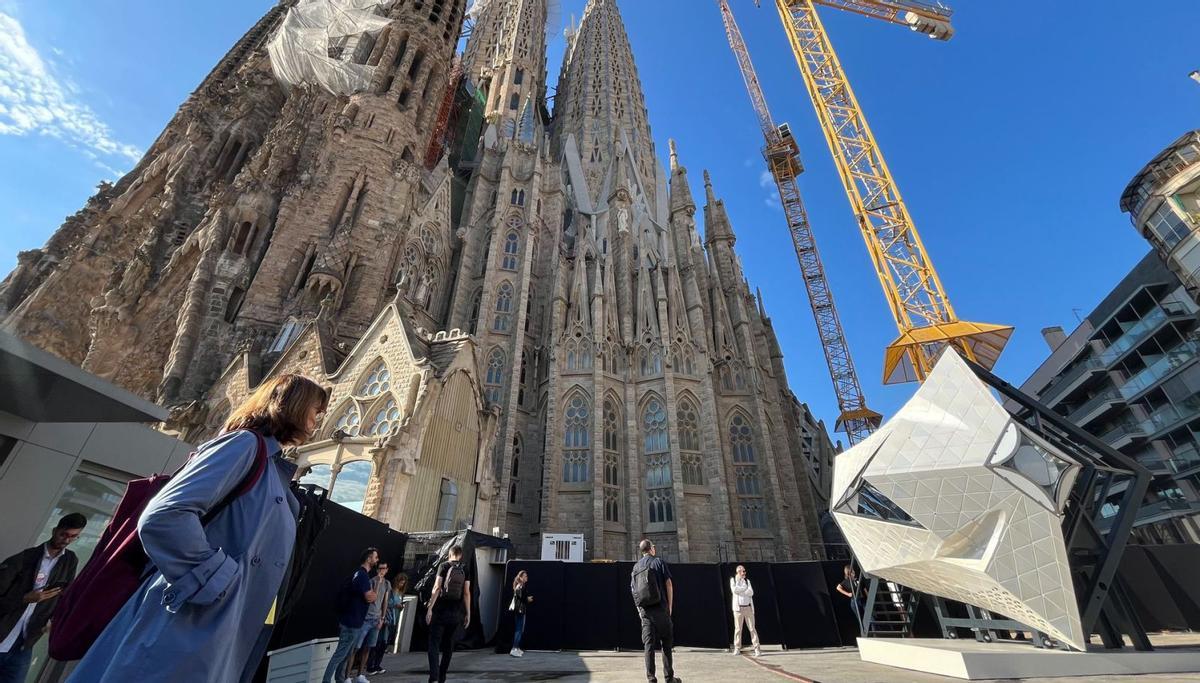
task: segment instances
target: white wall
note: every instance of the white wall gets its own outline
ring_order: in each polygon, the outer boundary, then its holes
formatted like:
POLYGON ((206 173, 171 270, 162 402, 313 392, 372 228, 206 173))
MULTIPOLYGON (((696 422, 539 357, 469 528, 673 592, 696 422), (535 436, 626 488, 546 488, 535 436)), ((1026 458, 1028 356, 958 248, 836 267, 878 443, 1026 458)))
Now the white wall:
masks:
POLYGON ((185 460, 193 448, 188 444, 136 423, 35 423, 0 410, 0 434, 16 439, 17 443, 0 467, 0 526, 0 557, 6 557, 43 540, 37 537, 74 472, 84 462, 110 470, 113 475, 131 479, 162 472, 174 472, 185 460))

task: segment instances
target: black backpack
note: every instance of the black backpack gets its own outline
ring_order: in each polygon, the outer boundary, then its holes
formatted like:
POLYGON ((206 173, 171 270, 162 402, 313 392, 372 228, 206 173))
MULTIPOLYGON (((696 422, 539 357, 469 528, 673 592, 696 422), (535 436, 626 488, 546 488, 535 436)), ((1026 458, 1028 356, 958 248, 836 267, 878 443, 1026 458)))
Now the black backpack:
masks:
POLYGON ((454 562, 450 562, 443 581, 443 594, 446 599, 457 601, 462 601, 466 577, 465 572, 460 563, 454 562))
POLYGON ((647 562, 636 565, 633 572, 633 597, 636 606, 643 608, 657 605, 662 602, 662 598, 659 583, 652 569, 651 564, 647 562))

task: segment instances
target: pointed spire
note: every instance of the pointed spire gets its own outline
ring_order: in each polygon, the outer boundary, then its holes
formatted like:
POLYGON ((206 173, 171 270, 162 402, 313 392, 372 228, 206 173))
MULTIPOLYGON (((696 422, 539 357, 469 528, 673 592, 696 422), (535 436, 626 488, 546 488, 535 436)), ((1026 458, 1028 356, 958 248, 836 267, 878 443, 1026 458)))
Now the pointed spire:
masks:
POLYGON ((706 169, 704 173, 706 196, 705 217, 704 215, 706 243, 711 244, 718 241, 727 242, 731 247, 736 240, 722 200, 716 198, 709 173, 706 169))
POLYGON ((609 267, 602 267, 600 271, 604 301, 604 335, 608 340, 619 343, 623 343, 618 309, 619 305, 614 284, 615 278, 609 267))
POLYGON ((576 257, 573 272, 573 281, 569 297, 567 321, 567 331, 574 331, 578 329, 587 334, 591 333, 590 310, 590 298, 588 294, 586 271, 586 260, 582 257, 576 257))
POLYGON ((638 312, 637 320, 636 336, 639 341, 643 341, 648 337, 652 340, 657 340, 661 338, 655 298, 652 292, 650 271, 647 264, 647 260, 644 256, 639 261, 637 306, 638 312))
POLYGON ((690 210, 694 211, 695 203, 691 193, 686 168, 679 164, 678 153, 675 141, 669 140, 670 150, 671 175, 670 182, 670 214, 673 218, 677 211, 690 210))

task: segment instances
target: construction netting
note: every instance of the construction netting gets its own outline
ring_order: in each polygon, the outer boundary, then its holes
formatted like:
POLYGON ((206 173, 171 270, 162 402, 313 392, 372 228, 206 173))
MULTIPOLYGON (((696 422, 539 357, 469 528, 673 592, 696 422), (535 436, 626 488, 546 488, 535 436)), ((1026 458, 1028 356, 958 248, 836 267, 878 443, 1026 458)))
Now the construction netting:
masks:
POLYGON ((269 43, 268 48, 275 77, 289 87, 304 83, 315 83, 338 95, 346 95, 366 89, 370 84, 375 68, 368 62, 380 32, 390 23, 384 12, 393 2, 376 0, 302 0, 291 8, 269 43))

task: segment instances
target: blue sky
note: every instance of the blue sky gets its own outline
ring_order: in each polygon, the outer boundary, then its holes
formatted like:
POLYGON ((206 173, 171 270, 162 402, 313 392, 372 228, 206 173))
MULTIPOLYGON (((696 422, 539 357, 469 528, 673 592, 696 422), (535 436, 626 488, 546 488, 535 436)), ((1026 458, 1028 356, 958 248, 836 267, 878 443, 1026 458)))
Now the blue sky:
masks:
MULTIPOLYGON (((998 367, 999 374, 1019 384, 1048 353, 1038 331, 1048 325, 1073 326, 1148 249, 1116 204, 1127 181, 1161 148, 1200 122, 1200 85, 1186 78, 1200 63, 1194 32, 1200 21, 1200 2, 1161 0, 1137 4, 1098 0, 1085 13, 1072 2, 956 0, 955 40, 939 43, 897 27, 826 9, 821 14, 953 303, 962 319, 1013 324, 1018 328, 998 367)), ((79 209, 97 183, 127 169, 217 60, 273 2, 269 0, 122 0, 120 14, 93 0, 0 0, 0 231, 0 265, 11 268, 17 251, 40 246, 63 218, 79 209)), ((836 407, 783 219, 763 179, 759 131, 725 40, 715 2, 708 0, 622 0, 621 5, 641 76, 658 149, 665 162, 667 138, 674 137, 700 197, 700 170, 709 168, 738 233, 738 248, 753 285, 761 287, 784 350, 792 388, 832 425, 836 407)), ((880 386, 882 351, 896 332, 772 3, 733 2, 776 120, 792 124, 807 167, 802 188, 869 402, 877 410, 890 415, 911 395, 912 385, 880 386)), ((562 56, 560 38, 550 47, 551 84, 562 56)), ((563 16, 581 15, 585 0, 563 0, 563 16)))

